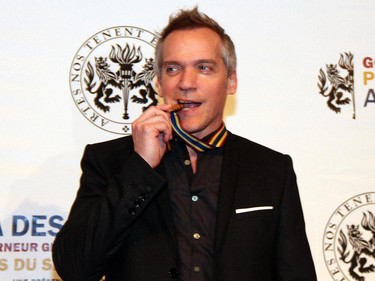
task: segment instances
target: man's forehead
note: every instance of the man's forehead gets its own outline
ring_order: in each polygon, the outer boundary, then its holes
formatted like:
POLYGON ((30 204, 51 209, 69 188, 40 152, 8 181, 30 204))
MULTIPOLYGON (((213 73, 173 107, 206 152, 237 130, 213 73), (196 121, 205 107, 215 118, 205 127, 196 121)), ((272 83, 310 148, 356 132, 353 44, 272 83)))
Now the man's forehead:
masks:
POLYGON ((191 66, 205 63, 213 65, 225 67, 225 63, 222 50, 223 46, 220 36, 216 32, 209 28, 205 27, 199 27, 199 28, 175 30, 167 36, 162 46, 161 66, 166 67, 173 65, 186 66, 190 65, 191 66))
POLYGON ((212 59, 221 51, 222 43, 220 38, 217 33, 207 28, 197 28, 199 29, 177 30, 168 35, 164 42, 162 49, 163 49, 163 56, 167 59, 165 56, 170 56, 172 60, 174 55, 183 56, 194 56, 194 59, 212 59), (203 58, 198 56, 203 55, 203 58))
POLYGON ((173 30, 173 31, 166 36, 165 40, 166 42, 169 38, 180 37, 187 37, 191 35, 192 34, 198 35, 205 36, 209 35, 211 37, 215 38, 215 37, 220 40, 220 37, 218 33, 214 30, 208 27, 199 27, 186 28, 173 30))

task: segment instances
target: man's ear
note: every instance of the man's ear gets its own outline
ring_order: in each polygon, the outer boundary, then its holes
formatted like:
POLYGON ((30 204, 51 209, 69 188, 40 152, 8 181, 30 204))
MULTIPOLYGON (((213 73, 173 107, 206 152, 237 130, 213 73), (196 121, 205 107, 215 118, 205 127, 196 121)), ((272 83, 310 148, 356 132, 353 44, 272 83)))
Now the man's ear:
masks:
POLYGON ((161 91, 161 86, 160 82, 158 78, 155 78, 155 84, 157 88, 157 93, 159 97, 163 97, 162 90, 161 91))
POLYGON ((237 77, 236 72, 233 72, 233 73, 229 75, 228 80, 227 93, 228 95, 232 95, 236 93, 237 89, 237 77))

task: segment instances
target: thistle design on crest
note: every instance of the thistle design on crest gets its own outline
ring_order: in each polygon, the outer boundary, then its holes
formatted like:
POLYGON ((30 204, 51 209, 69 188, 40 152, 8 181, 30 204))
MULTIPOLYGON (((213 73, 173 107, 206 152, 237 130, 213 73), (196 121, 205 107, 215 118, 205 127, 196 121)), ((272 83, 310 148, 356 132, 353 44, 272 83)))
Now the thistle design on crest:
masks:
POLYGON ((353 108, 353 112, 352 116, 354 120, 356 117, 355 103, 354 90, 354 75, 353 54, 349 53, 340 54, 340 58, 338 64, 326 64, 326 72, 321 67, 318 78, 319 80, 318 86, 319 90, 319 94, 323 96, 328 98, 327 103, 328 107, 332 110, 337 113, 341 113, 341 107, 348 104, 352 103, 353 108), (341 74, 341 70, 347 73, 345 74, 341 74), (341 69, 337 68, 340 67, 341 69))
POLYGON ((364 239, 359 225, 347 225, 347 235, 340 229, 340 236, 338 239, 339 245, 337 248, 341 260, 345 263, 350 265, 348 272, 349 271, 350 276, 359 281, 366 281, 365 277, 360 274, 367 274, 375 272, 375 264, 374 266, 375 258, 375 218, 372 212, 368 210, 368 213, 363 213, 363 217, 361 223, 362 228, 366 231, 371 232, 371 238, 368 240, 364 239))
POLYGON ((154 60, 145 58, 145 64, 141 67, 143 68, 138 74, 134 69, 135 65, 142 62, 144 58, 140 47, 130 46, 127 42, 124 48, 118 44, 112 47, 108 57, 95 57, 95 67, 93 67, 90 61, 87 64, 84 81, 87 91, 95 96, 94 101, 95 106, 100 110, 105 113, 110 111, 110 104, 117 103, 122 100, 124 110, 122 118, 126 120, 130 118, 128 108, 130 102, 149 104, 141 109, 144 111, 149 107, 157 104, 156 93, 152 85, 152 81, 155 76, 154 67, 154 60), (133 95, 130 99, 129 97, 131 90, 140 87, 139 92, 140 97, 133 95), (111 66, 108 62, 108 58, 112 62, 111 66), (115 94, 115 91, 122 94, 115 94), (111 67, 116 69, 111 71, 111 67))

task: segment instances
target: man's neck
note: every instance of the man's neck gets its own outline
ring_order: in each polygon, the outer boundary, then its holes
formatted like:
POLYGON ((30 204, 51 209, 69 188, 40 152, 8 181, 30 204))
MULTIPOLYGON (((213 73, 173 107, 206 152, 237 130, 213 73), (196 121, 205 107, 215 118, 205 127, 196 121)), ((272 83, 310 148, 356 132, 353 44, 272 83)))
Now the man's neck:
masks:
POLYGON ((187 149, 188 151, 191 164, 192 169, 194 174, 196 173, 197 165, 197 156, 198 158, 197 152, 187 145, 187 149))

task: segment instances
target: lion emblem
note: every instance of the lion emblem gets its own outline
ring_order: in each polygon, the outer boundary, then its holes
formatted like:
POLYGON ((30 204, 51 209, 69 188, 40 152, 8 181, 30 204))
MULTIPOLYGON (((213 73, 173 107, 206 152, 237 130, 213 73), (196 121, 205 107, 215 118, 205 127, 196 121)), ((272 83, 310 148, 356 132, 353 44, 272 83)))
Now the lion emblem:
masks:
POLYGON ((320 70, 318 88, 319 86, 319 93, 323 96, 328 98, 327 103, 328 107, 332 110, 337 113, 341 113, 341 106, 348 105, 351 101, 353 105, 353 119, 355 119, 355 113, 354 90, 354 78, 353 55, 350 53, 340 54, 340 59, 338 64, 326 64, 326 72, 323 71, 322 68, 320 70), (345 76, 341 75, 338 66, 343 70, 347 72, 345 76), (330 85, 327 85, 327 79, 330 85))
POLYGON ((111 108, 106 103, 112 103, 119 102, 121 98, 118 94, 112 97, 113 89, 107 86, 111 85, 117 88, 121 89, 121 85, 122 84, 118 83, 116 75, 109 69, 109 65, 107 62, 107 58, 100 57, 95 59, 95 68, 99 81, 98 86, 94 79, 94 69, 89 61, 85 72, 87 77, 84 79, 86 86, 86 90, 95 95, 94 102, 97 107, 104 112, 108 112, 111 108))
POLYGON ((140 89, 139 92, 140 97, 134 95, 130 98, 134 103, 145 104, 151 100, 152 102, 147 106, 145 106, 141 109, 145 110, 151 106, 157 105, 158 101, 156 97, 157 94, 153 86, 153 80, 155 76, 154 65, 154 61, 151 57, 150 59, 146 59, 146 63, 143 67, 143 70, 138 73, 135 77, 134 82, 129 80, 129 86, 131 89, 139 87, 143 85, 145 89, 140 89))
POLYGON ((349 270, 350 276, 359 281, 365 281, 365 277, 359 274, 366 274, 370 273, 375 272, 375 265, 371 262, 369 258, 375 259, 375 218, 373 214, 369 210, 368 214, 363 214, 363 218, 361 222, 362 228, 372 233, 372 237, 368 240, 363 239, 363 235, 359 229, 359 225, 347 225, 347 237, 341 229, 340 232, 340 238, 338 238, 339 245, 337 249, 340 255, 340 259, 345 263, 350 265, 349 270), (349 247, 348 240, 351 246, 351 250, 349 247))
POLYGON ((127 43, 124 48, 118 44, 112 47, 108 57, 112 63, 112 68, 117 68, 117 71, 112 71, 106 57, 95 57, 95 69, 89 61, 85 72, 86 76, 84 80, 88 92, 95 96, 94 103, 100 110, 106 113, 110 111, 110 104, 116 103, 122 100, 124 109, 123 119, 127 120, 130 118, 128 110, 130 91, 140 87, 139 92, 140 97, 135 95, 131 97, 131 102, 148 105, 142 108, 143 111, 152 105, 157 105, 156 92, 153 86, 153 78, 155 77, 154 66, 154 60, 145 58, 146 63, 142 66, 142 70, 138 73, 134 69, 135 66, 143 61, 144 57, 140 47, 130 46, 127 43), (123 95, 114 94, 115 91, 123 95))

